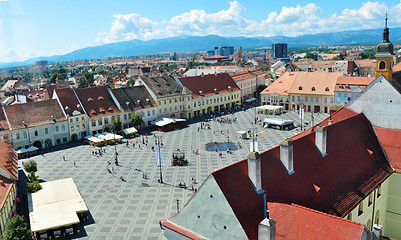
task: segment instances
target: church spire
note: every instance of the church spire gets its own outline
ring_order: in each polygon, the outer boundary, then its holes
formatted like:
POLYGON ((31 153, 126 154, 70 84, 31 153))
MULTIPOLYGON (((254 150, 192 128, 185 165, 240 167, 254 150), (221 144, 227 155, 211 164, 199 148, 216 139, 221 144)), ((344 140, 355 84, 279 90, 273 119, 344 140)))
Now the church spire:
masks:
POLYGON ((376 77, 380 75, 386 76, 385 77, 389 80, 393 79, 392 78, 392 72, 393 60, 394 50, 393 45, 390 41, 389 38, 388 17, 387 13, 386 12, 385 25, 383 31, 383 38, 381 42, 377 45, 376 50, 376 77))
POLYGON ((390 42, 389 39, 389 30, 387 26, 388 19, 387 15, 388 16, 386 12, 385 25, 385 26, 383 30, 383 38, 382 42, 388 43, 390 42))

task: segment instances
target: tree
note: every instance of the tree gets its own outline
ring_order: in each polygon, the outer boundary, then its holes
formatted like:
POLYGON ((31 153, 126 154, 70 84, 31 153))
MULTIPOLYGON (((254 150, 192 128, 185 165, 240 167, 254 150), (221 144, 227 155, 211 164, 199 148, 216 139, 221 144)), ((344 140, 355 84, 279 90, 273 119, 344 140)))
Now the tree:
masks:
POLYGON ((312 60, 317 61, 317 54, 314 54, 309 52, 309 53, 306 54, 304 58, 310 59, 314 59, 312 60))
POLYGON ((133 86, 135 84, 135 80, 133 78, 129 78, 129 79, 126 84, 126 86, 133 86))
POLYGON ((27 228, 27 224, 24 220, 23 216, 15 215, 15 216, 11 218, 8 222, 6 226, 6 228, 2 236, 4 240, 30 240, 32 239, 32 235, 31 230, 27 228))
POLYGON ((143 122, 142 116, 138 113, 133 113, 132 115, 131 113, 130 119, 131 123, 135 126, 137 127, 138 126, 142 124, 143 122))
POLYGON ((114 132, 118 132, 121 131, 122 127, 122 123, 118 115, 112 122, 112 125, 114 132))
POLYGON ((28 182, 27 185, 27 189, 29 193, 34 193, 42 189, 42 187, 38 181, 34 181, 32 182, 28 182))
POLYGON ((25 162, 24 163, 24 168, 27 172, 31 173, 29 172, 37 172, 37 165, 36 161, 35 161, 31 159, 32 160, 29 160, 25 162))
POLYGON ((359 53, 359 57, 360 55, 362 59, 375 59, 375 52, 373 51, 367 51, 359 53))

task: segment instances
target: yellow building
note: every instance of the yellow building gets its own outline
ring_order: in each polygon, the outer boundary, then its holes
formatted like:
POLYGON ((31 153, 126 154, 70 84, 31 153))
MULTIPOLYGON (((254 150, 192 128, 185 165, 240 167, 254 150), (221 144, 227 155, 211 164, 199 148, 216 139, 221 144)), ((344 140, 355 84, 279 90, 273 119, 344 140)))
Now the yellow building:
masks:
POLYGON ((385 22, 385 26, 383 30, 383 38, 381 42, 377 45, 376 50, 376 77, 380 75, 381 75, 385 76, 387 80, 392 80, 392 68, 394 64, 393 60, 394 58, 394 51, 392 43, 389 40, 389 30, 387 26, 387 22, 388 18, 386 16, 385 22))

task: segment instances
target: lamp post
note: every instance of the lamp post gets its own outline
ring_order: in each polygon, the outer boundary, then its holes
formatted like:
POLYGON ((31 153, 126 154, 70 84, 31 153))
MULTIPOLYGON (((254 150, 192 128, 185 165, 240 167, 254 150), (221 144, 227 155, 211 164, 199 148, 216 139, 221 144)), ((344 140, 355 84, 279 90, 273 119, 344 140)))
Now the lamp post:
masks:
POLYGON ((159 166, 160 176, 159 183, 164 183, 162 177, 162 161, 160 147, 161 149, 161 140, 160 136, 156 136, 155 134, 156 139, 156 143, 158 147, 157 162, 158 160, 159 166))
POLYGON ((114 139, 115 149, 114 147, 115 153, 115 164, 118 165, 118 154, 117 149, 116 145, 117 147, 116 136, 116 130, 114 126, 113 127, 114 139))

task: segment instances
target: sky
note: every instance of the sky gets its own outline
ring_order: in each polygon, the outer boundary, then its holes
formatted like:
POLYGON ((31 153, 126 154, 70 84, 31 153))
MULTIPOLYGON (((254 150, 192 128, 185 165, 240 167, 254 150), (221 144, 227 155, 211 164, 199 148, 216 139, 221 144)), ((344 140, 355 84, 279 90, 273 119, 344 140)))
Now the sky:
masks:
POLYGON ((194 35, 203 36, 211 34, 223 36, 295 36, 307 34, 352 30, 381 28, 384 24, 385 13, 388 12, 390 33, 392 27, 401 27, 401 0, 367 1, 357 0, 315 1, 293 0, 282 1, 260 0, 241 0, 231 1, 209 0, 196 1, 188 0, 84 0, 0 0, 0 62, 22 61, 34 57, 64 54, 85 47, 134 39, 143 40, 155 39, 185 35, 194 35))

